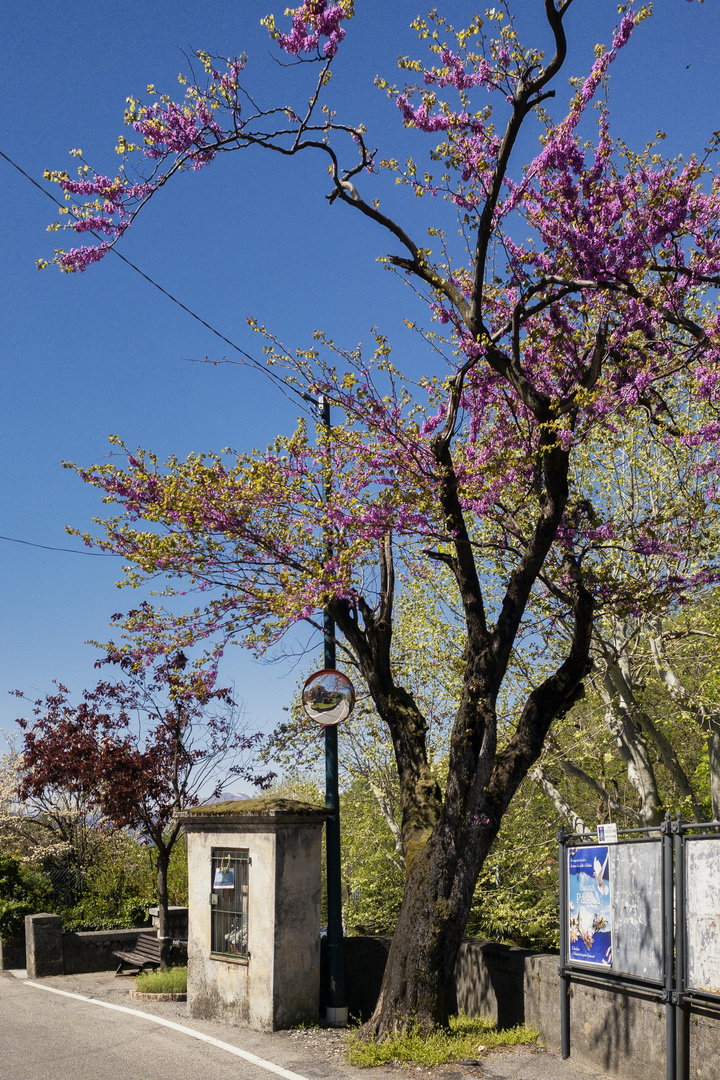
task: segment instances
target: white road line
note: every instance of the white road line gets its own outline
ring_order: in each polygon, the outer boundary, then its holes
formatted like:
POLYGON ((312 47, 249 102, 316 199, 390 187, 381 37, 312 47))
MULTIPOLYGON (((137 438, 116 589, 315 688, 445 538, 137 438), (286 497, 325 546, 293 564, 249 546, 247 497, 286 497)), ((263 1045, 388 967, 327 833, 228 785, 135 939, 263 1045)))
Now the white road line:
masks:
POLYGON ((307 1080, 307 1078, 248 1052, 203 1033, 163 1018, 138 1010, 37 983, 23 979, 24 985, 30 986, 67 997, 73 998, 109 1009, 136 1016, 179 1032, 214 1046, 288 1080, 307 1080))

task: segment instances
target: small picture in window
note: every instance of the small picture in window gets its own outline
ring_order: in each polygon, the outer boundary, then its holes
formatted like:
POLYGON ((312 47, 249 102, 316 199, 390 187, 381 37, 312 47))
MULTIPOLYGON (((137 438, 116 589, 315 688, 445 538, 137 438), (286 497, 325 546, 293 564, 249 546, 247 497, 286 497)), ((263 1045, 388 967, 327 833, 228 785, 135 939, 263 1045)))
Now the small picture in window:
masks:
POLYGON ((233 890, 235 886, 234 875, 234 868, 226 868, 216 867, 215 871, 213 887, 216 890, 233 890))

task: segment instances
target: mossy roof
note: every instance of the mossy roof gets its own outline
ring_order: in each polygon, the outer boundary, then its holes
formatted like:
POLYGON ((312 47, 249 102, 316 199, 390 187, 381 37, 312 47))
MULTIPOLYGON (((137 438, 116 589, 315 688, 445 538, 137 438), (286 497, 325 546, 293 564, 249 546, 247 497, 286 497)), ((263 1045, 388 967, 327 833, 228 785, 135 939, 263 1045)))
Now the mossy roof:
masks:
POLYGON ((215 816, 220 817, 258 815, 271 815, 286 814, 298 816, 316 816, 327 813, 326 807, 314 803, 271 796, 263 796, 258 798, 243 800, 230 800, 189 808, 185 813, 202 817, 215 816))

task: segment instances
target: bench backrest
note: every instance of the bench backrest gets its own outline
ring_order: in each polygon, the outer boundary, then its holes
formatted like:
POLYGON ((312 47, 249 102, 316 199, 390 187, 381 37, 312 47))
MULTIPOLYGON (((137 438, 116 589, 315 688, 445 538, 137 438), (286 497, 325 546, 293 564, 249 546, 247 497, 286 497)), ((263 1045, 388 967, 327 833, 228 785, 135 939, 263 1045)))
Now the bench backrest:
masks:
POLYGON ((135 946, 131 952, 151 958, 154 958, 160 955, 160 943, 157 937, 153 935, 140 935, 135 946))

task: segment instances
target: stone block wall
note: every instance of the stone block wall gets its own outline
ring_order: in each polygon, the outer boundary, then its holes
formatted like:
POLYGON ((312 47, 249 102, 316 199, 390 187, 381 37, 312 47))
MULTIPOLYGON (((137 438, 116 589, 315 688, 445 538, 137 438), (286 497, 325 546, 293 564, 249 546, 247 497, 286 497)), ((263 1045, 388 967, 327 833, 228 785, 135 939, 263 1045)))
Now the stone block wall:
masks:
POLYGON ((64 962, 64 975, 76 974, 117 969, 119 961, 111 955, 115 951, 127 951, 132 949, 139 934, 151 932, 145 927, 122 930, 79 932, 63 932, 62 943, 64 962))
POLYGON ((52 975, 66 975, 115 970, 119 961, 111 955, 115 951, 127 951, 132 949, 139 934, 148 932, 146 927, 116 930, 84 932, 63 932, 61 916, 42 913, 26 917, 26 939, 24 952, 21 957, 15 952, 12 957, 18 962, 7 966, 26 967, 30 978, 52 975))
MULTIPOLYGON (((468 940, 462 944, 456 968, 457 1009, 471 1016, 489 1016, 502 1028, 522 1023, 539 1030, 543 1042, 555 1053, 560 1054, 560 984, 557 955, 543 955, 504 945, 468 940)), ((664 1004, 651 994, 628 990, 610 990, 596 983, 573 980, 571 987, 571 1061, 586 1064, 628 1080, 666 1080, 665 1054, 666 1036, 664 1004)), ((371 1013, 379 993, 391 938, 346 938, 346 983, 350 1016, 366 1019, 371 1013)), ((691 1077, 701 1080, 718 1080, 720 1055, 720 1012, 709 1006, 694 1005, 687 1011, 686 1021, 691 1077)))
POLYGON ((47 913, 39 913, 25 917, 26 945, 26 965, 28 977, 32 979, 45 976, 62 975, 64 971, 62 940, 62 918, 58 915, 47 913))

